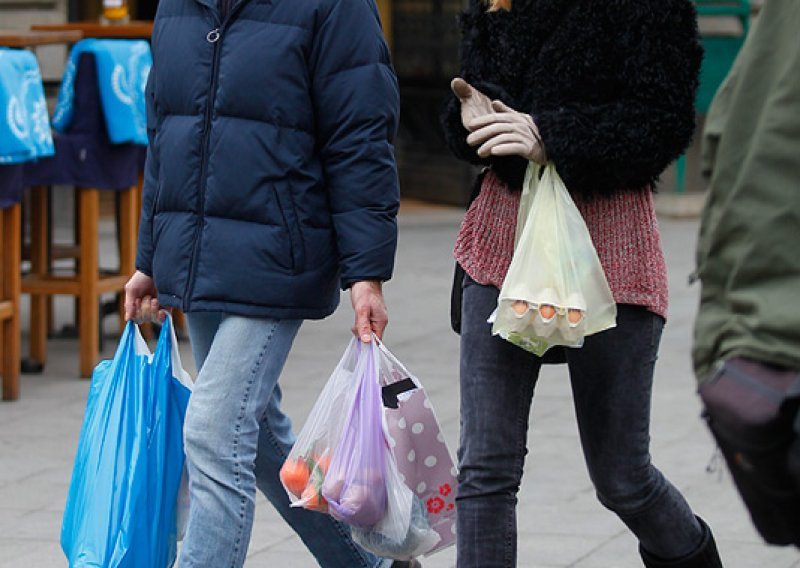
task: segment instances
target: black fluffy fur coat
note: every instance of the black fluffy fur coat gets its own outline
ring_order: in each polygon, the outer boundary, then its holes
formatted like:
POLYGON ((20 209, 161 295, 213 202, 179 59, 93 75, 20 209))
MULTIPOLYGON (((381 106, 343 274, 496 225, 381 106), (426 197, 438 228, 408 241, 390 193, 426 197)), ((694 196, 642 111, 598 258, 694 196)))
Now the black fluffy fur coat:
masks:
MULTIPOLYGON (((512 11, 487 12, 482 0, 470 0, 470 7, 460 18, 462 31, 461 64, 463 78, 490 97, 501 100, 516 110, 531 114, 539 128, 547 154, 554 163, 570 191, 586 195, 610 195, 620 191, 650 188, 668 165, 682 154, 692 139, 695 123, 694 103, 702 54, 697 28, 695 8, 691 0, 514 0, 512 11)), ((475 164, 488 164, 514 189, 521 185, 527 162, 519 157, 481 159, 465 140, 468 133, 461 124, 459 101, 453 96, 446 103, 441 119, 448 144, 457 157, 475 164)))

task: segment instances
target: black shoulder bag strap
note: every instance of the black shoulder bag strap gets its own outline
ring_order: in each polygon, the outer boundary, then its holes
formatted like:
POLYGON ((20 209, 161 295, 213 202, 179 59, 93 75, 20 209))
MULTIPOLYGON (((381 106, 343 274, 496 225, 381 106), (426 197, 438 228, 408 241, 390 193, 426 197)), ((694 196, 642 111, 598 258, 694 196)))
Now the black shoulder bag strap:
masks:
MULTIPOLYGON (((790 386, 787 392, 787 398, 794 399, 800 398, 800 372, 798 372, 795 380, 790 386)), ((800 406, 798 406, 796 411, 794 423, 794 429, 798 436, 800 436, 800 406)))
MULTIPOLYGON (((451 303, 450 310, 451 328, 456 334, 460 334, 461 328, 462 292, 462 288, 465 272, 459 263, 456 261, 452 286, 451 291, 451 303)), ((482 182, 486 172, 486 168, 476 176, 467 205, 467 210, 480 193, 482 182)))

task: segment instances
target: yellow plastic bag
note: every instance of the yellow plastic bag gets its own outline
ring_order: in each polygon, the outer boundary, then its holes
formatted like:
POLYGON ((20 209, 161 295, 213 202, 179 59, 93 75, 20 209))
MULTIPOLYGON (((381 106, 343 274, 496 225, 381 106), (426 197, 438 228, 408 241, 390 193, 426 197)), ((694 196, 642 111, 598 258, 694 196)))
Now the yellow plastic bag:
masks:
POLYGON ((598 257, 583 219, 552 163, 542 166, 531 162, 526 173, 518 216, 514 255, 499 296, 498 307, 488 321, 494 324, 491 332, 539 356, 553 345, 582 346, 584 337, 615 326, 616 306, 598 257))

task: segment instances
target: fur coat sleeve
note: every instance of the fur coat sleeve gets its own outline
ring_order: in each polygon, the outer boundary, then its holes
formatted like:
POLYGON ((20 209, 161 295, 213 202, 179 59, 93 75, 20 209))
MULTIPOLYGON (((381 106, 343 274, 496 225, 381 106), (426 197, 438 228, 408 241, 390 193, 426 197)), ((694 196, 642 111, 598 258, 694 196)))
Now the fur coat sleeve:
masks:
MULTIPOLYGON (((493 98, 499 98, 516 109, 531 114, 538 125, 547 151, 571 192, 606 195, 651 186, 666 167, 686 150, 694 130, 694 101, 702 55, 693 3, 689 0, 515 0, 512 13, 487 13, 481 0, 472 0, 470 8, 462 15, 462 73, 464 78, 493 98)), ((466 131, 460 123, 458 102, 454 97, 448 102, 442 120, 449 145, 457 157, 473 162, 479 161, 474 149, 465 144, 466 131)), ((520 186, 526 164, 522 158, 489 159, 499 175, 513 187, 520 186)))

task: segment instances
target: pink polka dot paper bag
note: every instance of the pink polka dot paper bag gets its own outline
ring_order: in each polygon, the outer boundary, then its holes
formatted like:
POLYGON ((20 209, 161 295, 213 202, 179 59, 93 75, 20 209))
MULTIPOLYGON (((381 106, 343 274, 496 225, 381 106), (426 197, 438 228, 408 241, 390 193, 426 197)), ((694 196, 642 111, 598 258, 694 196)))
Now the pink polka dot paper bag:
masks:
POLYGON ((387 439, 395 458, 401 478, 417 498, 421 500, 431 526, 442 539, 426 555, 434 553, 455 543, 457 471, 430 401, 421 382, 404 367, 385 346, 380 345, 380 382, 383 387, 384 415, 386 420, 387 439))

